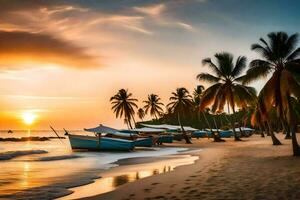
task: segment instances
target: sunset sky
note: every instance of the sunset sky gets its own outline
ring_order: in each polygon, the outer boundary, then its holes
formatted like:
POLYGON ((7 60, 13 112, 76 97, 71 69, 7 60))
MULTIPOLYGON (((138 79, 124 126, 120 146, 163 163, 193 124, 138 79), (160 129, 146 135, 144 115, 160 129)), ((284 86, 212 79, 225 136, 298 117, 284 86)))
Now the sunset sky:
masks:
MULTIPOLYGON (((199 83, 195 78, 198 73, 208 70, 201 65, 202 58, 211 57, 217 52, 228 51, 236 56, 245 55, 250 60, 258 56, 250 50, 250 45, 271 31, 285 31, 289 33, 299 32, 300 1, 268 0, 175 0, 171 1, 113 0, 83 0, 65 1, 51 0, 47 1, 29 0, 0 0, 0 129, 19 129, 28 128, 28 124, 24 123, 24 116, 32 116, 36 119, 31 128, 47 130, 50 124, 58 128, 78 129, 94 126, 101 123, 117 127, 125 127, 122 119, 115 119, 109 100, 120 88, 129 89, 138 100, 140 107, 149 93, 158 94, 166 104, 172 91, 182 86, 191 90, 199 83)), ((259 90, 262 82, 252 84, 259 90)))

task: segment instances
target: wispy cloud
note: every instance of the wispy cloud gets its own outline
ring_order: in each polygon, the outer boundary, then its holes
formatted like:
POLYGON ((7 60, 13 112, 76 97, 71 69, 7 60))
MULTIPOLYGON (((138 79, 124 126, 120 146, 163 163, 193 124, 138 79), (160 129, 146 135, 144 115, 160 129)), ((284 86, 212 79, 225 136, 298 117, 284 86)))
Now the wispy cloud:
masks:
POLYGON ((131 30, 149 35, 153 34, 152 33, 152 32, 146 29, 143 25, 143 23, 144 17, 140 16, 136 16, 118 15, 109 15, 107 16, 99 16, 99 18, 93 20, 88 24, 90 25, 103 24, 107 24, 122 27, 131 30))
POLYGON ((193 26, 189 24, 181 22, 177 22, 177 25, 187 30, 191 31, 195 30, 193 26))
POLYGON ((140 13, 149 15, 153 16, 157 16, 161 14, 162 12, 166 10, 166 8, 165 4, 158 4, 149 6, 141 7, 133 7, 134 10, 140 13))

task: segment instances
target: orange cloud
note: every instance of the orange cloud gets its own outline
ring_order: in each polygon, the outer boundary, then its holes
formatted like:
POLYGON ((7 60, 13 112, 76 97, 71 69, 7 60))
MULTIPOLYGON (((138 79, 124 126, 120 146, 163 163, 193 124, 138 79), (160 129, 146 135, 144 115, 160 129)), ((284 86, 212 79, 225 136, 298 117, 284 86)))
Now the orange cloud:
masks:
POLYGON ((18 63, 21 67, 27 64, 55 64, 73 68, 90 68, 97 67, 101 66, 99 62, 96 58, 86 53, 86 49, 79 47, 68 41, 56 38, 50 35, 38 33, 22 32, 15 31, 11 32, 4 31, 0 31, 0 68, 5 68, 13 66, 18 68, 18 63))

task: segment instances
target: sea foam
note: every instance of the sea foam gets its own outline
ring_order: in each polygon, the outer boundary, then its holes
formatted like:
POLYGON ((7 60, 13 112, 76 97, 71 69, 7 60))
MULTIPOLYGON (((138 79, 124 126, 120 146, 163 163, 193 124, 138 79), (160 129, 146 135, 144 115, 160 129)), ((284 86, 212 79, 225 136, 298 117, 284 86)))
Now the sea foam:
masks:
POLYGON ((41 157, 36 160, 39 161, 52 161, 61 160, 72 159, 79 158, 82 156, 74 155, 61 155, 59 156, 53 156, 41 157))
POLYGON ((18 157, 27 155, 36 154, 43 154, 48 153, 47 151, 43 150, 22 150, 18 151, 9 151, 0 153, 0 161, 8 160, 18 157))

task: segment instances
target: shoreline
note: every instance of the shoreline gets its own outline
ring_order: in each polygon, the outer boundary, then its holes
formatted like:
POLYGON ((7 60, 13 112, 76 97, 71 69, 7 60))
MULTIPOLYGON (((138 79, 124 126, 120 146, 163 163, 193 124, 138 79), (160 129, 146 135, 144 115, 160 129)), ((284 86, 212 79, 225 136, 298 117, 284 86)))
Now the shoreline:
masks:
MULTIPOLYGON (((245 138, 243 142, 235 142, 228 138, 225 143, 214 143, 205 141, 205 139, 198 140, 194 140, 192 146, 202 147, 203 151, 199 154, 199 159, 192 165, 179 166, 173 171, 155 176, 152 176, 122 185, 115 190, 107 193, 86 198, 81 198, 87 200, 106 200, 113 199, 117 200, 160 199, 172 199, 177 200, 182 199, 186 200, 195 199, 205 199, 209 200, 218 199, 293 199, 300 199, 300 159, 295 157, 291 156, 291 140, 284 140, 282 134, 276 135, 284 144, 280 146, 273 146, 270 137, 262 138, 256 134, 250 138, 245 138)), ((174 144, 174 146, 179 146, 184 147, 184 144, 174 144)))
MULTIPOLYGON (((18 189, 18 182, 12 182, 12 184, 16 184, 16 186, 9 185, 5 187, 2 187, 3 192, 0 198, 17 199, 21 200, 30 198, 35 199, 53 199, 62 197, 71 194, 73 188, 91 184, 99 179, 102 174, 112 170, 116 172, 118 168, 127 166, 134 167, 136 163, 143 163, 146 165, 156 160, 175 160, 173 154, 180 154, 180 151, 188 149, 188 148, 173 147, 164 146, 166 147, 149 150, 147 151, 138 149, 137 151, 128 153, 112 153, 114 154, 98 152, 92 153, 85 152, 79 153, 77 158, 77 154, 69 156, 65 156, 50 154, 42 157, 36 156, 20 158, 20 162, 17 160, 11 160, 11 162, 4 162, 8 165, 14 162, 20 163, 26 163, 20 165, 20 171, 24 170, 23 166, 30 165, 28 169, 33 169, 37 168, 41 164, 42 167, 47 168, 49 162, 52 171, 49 175, 50 180, 39 180, 39 177, 28 180, 28 188, 18 189), (119 166, 113 163, 119 160, 120 163, 122 159, 130 157, 136 157, 137 160, 132 159, 127 161, 119 166), (50 174, 55 173, 55 169, 60 174, 56 177, 50 174), (66 166, 66 168, 60 169, 56 166, 66 166), (75 172, 73 173, 69 172, 70 170, 75 172), (64 174, 66 170, 67 174, 65 176, 64 174), (37 184, 35 187, 32 183, 37 184), (72 158, 76 155, 76 159, 72 158), (86 160, 88 164, 84 164, 86 160), (77 166, 74 170, 74 165, 77 166), (17 190, 13 191, 14 187, 17 190), (37 180, 40 182, 33 182, 37 180), (148 157, 146 159, 142 157, 148 157), (164 156, 164 159, 160 158, 164 156), (72 169, 68 169, 69 166, 72 169), (128 164, 132 163, 132 165, 128 164)), ((43 171, 38 171, 34 170, 34 174, 43 173, 43 171)))
MULTIPOLYGON (((95 179, 91 183, 77 187, 67 188, 72 192, 68 195, 63 196, 56 198, 61 200, 70 199, 74 199, 87 198, 92 196, 104 194, 115 190, 125 184, 149 177, 174 171, 178 167, 186 165, 194 164, 200 157, 190 154, 196 152, 193 148, 190 153, 189 148, 183 151, 179 151, 175 154, 164 155, 156 156, 151 156, 128 158, 120 159, 117 161, 110 164, 116 164, 117 166, 111 168, 100 173, 99 174, 99 178, 95 179), (97 189, 101 185, 101 190, 97 189), (90 195, 92 190, 94 195, 90 195)), ((201 151, 201 148, 196 151, 201 151)), ((165 147, 169 148, 168 146, 165 147)))

